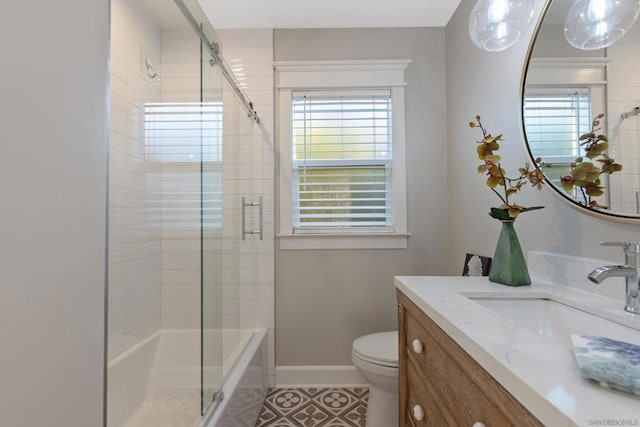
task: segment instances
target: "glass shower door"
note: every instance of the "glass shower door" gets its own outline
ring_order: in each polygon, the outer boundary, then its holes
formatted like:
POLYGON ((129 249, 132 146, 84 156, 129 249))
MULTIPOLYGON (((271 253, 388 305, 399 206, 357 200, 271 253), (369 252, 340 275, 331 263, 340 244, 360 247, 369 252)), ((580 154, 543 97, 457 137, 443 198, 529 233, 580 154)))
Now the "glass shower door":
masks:
POLYGON ((223 122, 224 110, 222 96, 222 75, 219 68, 210 63, 208 51, 203 46, 201 54, 201 100, 202 104, 201 189, 201 308, 202 405, 201 407, 203 416, 211 404, 218 404, 222 397, 220 393, 223 384, 222 301, 223 267, 223 196, 224 192, 223 179, 223 122))
POLYGON ((210 415, 224 397, 221 393, 225 379, 253 332, 255 317, 254 297, 256 268, 255 241, 260 238, 262 206, 255 187, 254 142, 255 122, 249 118, 239 90, 229 83, 229 68, 215 62, 223 60, 219 56, 220 42, 195 0, 174 0, 203 42, 200 46, 200 76, 201 131, 200 192, 201 296, 201 409, 203 415, 210 415), (246 196, 246 204, 242 202, 242 196, 246 196))
POLYGON ((207 74, 221 75, 218 66, 203 62, 203 99, 203 103, 215 102, 220 111, 217 132, 221 135, 214 147, 210 147, 216 155, 216 162, 203 163, 203 204, 212 206, 215 213, 215 228, 203 231, 203 272, 202 285, 203 305, 202 309, 203 388, 203 411, 225 397, 217 393, 252 334, 254 322, 254 300, 250 294, 255 291, 256 259, 256 243, 260 238, 262 205, 255 183, 254 146, 255 123, 247 117, 246 110, 227 81, 223 78, 220 90, 208 85, 213 77, 207 74))

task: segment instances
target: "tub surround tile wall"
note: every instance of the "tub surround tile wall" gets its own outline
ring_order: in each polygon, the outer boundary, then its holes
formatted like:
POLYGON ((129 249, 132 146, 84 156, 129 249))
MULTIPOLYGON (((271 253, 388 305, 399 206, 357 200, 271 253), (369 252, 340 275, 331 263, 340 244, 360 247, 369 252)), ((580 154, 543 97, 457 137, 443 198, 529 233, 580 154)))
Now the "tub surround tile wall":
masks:
MULTIPOLYGON (((255 285, 256 276, 254 251, 260 242, 258 236, 248 236, 242 241, 242 196, 246 203, 258 202, 257 197, 254 193, 253 146, 254 125, 247 117, 243 107, 234 101, 236 96, 226 82, 223 87, 223 97, 225 101, 225 108, 223 130, 225 137, 223 157, 223 184, 224 188, 223 201, 223 274, 222 299, 224 303, 221 308, 222 314, 222 325, 229 329, 253 328, 254 310, 254 301, 249 292, 255 285)), ((246 207, 245 217, 247 230, 257 229, 257 207, 246 207)))
POLYGON ((141 57, 146 56, 155 63, 159 63, 161 44, 160 31, 150 19, 133 3, 127 0, 114 0, 112 4, 111 89, 110 171, 109 214, 109 361, 160 328, 160 245, 161 233, 158 213, 160 188, 160 171, 158 167, 145 161, 144 107, 146 102, 160 100, 160 83, 148 78, 141 68, 141 57))
MULTIPOLYGON (((169 151, 159 160, 162 174, 161 203, 162 219, 162 254, 161 277, 162 313, 162 329, 185 329, 200 328, 201 269, 200 242, 200 156, 199 150, 191 153, 192 162, 184 161, 189 154, 173 156, 169 151)), ((181 30, 162 31, 162 53, 160 70, 162 86, 161 101, 168 103, 200 103, 200 42, 191 28, 181 30)))

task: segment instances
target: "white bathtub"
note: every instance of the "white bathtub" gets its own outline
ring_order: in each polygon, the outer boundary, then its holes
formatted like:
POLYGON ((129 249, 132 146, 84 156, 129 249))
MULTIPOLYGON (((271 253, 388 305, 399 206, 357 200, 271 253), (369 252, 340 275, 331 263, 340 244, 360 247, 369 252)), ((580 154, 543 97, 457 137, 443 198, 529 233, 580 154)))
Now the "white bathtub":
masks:
POLYGON ((192 427, 225 425, 234 426, 254 425, 267 390, 267 371, 266 334, 264 330, 230 330, 210 332, 208 342, 222 342, 221 361, 216 362, 219 366, 207 368, 205 379, 211 378, 224 379, 223 393, 225 397, 217 408, 211 407, 204 417, 201 416, 201 372, 200 367, 201 355, 200 334, 199 330, 166 330, 159 331, 111 361, 108 366, 107 427, 192 427), (250 423, 255 414, 254 424, 239 424, 223 414, 233 408, 232 415, 245 406, 248 412, 242 415, 250 423), (247 392, 251 394, 253 404, 248 404, 247 392))

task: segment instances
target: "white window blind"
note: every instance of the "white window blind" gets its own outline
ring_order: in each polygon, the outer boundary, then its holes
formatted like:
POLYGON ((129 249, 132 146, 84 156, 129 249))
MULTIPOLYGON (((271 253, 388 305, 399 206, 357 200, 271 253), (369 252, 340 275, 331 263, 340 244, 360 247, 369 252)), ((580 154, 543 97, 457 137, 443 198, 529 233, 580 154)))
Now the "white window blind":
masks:
POLYGON ((580 155, 579 136, 590 131, 592 118, 591 109, 591 102, 588 88, 551 88, 531 91, 526 94, 524 105, 524 118, 528 141, 535 156, 540 157, 549 162, 564 163, 569 163, 573 161, 580 155))
POLYGON ((352 228, 359 230, 393 231, 392 195, 391 182, 392 166, 391 99, 389 90, 347 92, 343 91, 292 92, 292 205, 294 233, 330 231, 340 227, 343 231, 352 228))

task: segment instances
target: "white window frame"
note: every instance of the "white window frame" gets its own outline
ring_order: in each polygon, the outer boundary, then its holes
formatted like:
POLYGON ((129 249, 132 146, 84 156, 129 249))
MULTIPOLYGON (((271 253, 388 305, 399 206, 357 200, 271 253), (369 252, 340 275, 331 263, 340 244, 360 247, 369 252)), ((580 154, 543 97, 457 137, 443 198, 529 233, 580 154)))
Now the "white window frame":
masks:
POLYGON ((279 232, 278 236, 280 249, 406 249, 408 240, 406 209, 405 111, 404 90, 406 85, 404 73, 411 60, 376 60, 374 61, 309 61, 279 62, 273 63, 277 73, 276 97, 278 116, 276 123, 279 146, 279 232), (304 90, 352 90, 387 89, 391 91, 392 114, 392 151, 393 231, 383 230, 377 231, 369 229, 365 231, 349 228, 329 233, 294 233, 292 213, 292 173, 291 108, 292 92, 304 90))

